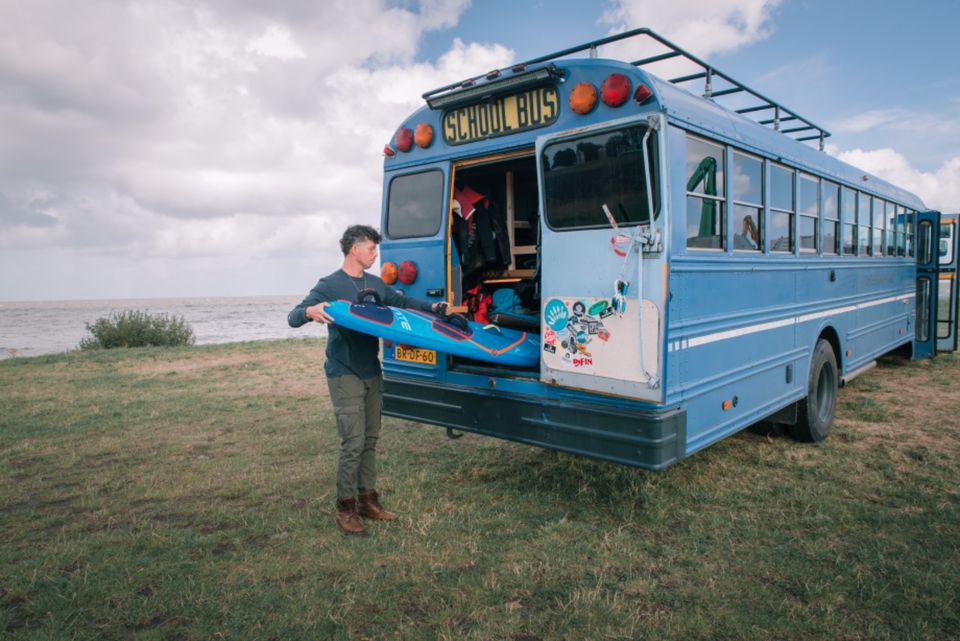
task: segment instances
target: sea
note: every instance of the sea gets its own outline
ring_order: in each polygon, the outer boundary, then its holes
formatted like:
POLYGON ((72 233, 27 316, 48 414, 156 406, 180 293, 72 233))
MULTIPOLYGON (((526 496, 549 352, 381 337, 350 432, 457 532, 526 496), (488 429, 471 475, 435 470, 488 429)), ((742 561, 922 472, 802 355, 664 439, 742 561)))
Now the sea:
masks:
POLYGON ((85 300, 26 302, 0 302, 0 359, 58 353, 77 349, 81 339, 89 335, 86 325, 126 310, 139 310, 154 314, 181 315, 192 328, 198 345, 295 338, 314 338, 327 335, 324 326, 312 323, 297 329, 287 326, 287 313, 302 300, 302 296, 257 296, 250 297, 173 298, 151 299, 85 300))

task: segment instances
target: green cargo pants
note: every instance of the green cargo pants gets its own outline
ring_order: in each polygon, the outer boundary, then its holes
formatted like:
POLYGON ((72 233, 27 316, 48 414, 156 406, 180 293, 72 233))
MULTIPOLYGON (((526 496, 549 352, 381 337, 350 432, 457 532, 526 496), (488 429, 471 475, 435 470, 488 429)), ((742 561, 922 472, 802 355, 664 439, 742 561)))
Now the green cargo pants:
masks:
POLYGON ((376 489, 377 474, 376 461, 376 447, 381 427, 381 419, 383 388, 382 376, 364 379, 351 375, 328 378, 328 385, 337 425, 338 434, 341 441, 337 474, 337 500, 353 498, 357 493, 376 489))

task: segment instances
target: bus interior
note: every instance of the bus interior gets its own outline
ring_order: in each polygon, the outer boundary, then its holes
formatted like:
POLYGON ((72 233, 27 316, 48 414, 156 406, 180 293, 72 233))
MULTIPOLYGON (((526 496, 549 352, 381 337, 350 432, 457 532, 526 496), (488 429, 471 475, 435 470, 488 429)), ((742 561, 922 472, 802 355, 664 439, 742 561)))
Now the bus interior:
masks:
MULTIPOLYGON (((454 167, 452 208, 449 231, 451 287, 455 309, 472 321, 539 334, 540 328, 540 282, 539 193, 534 151, 530 149, 518 155, 459 163, 454 167)), ((452 356, 450 365, 454 368, 479 370, 504 367, 452 356)), ((528 373, 535 375, 539 367, 533 366, 528 373)))

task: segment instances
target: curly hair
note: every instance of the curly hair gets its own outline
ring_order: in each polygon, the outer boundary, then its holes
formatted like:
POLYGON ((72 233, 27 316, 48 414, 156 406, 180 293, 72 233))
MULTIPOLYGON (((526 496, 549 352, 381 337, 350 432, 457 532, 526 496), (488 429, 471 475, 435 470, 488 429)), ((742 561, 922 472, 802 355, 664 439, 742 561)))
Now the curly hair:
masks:
POLYGON ((340 240, 340 244, 344 257, 349 253, 353 246, 360 242, 367 240, 372 241, 378 245, 383 240, 380 234, 375 228, 365 225, 352 225, 346 229, 340 240))

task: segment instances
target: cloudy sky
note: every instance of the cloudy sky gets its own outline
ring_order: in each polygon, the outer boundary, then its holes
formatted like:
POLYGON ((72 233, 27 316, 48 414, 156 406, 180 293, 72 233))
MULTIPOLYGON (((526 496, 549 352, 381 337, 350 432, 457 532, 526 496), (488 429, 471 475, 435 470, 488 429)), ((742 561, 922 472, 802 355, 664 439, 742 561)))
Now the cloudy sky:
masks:
POLYGON ((0 301, 226 295, 301 294, 321 275, 340 264, 335 240, 348 222, 379 223, 382 149, 403 117, 420 106, 421 92, 475 74, 629 28, 648 26, 833 132, 827 151, 916 192, 932 209, 960 210, 960 75, 956 71, 955 25, 960 24, 960 5, 952 0, 914 0, 907 10, 878 11, 883 2, 853 0, 397 0, 0 0, 0 301))

